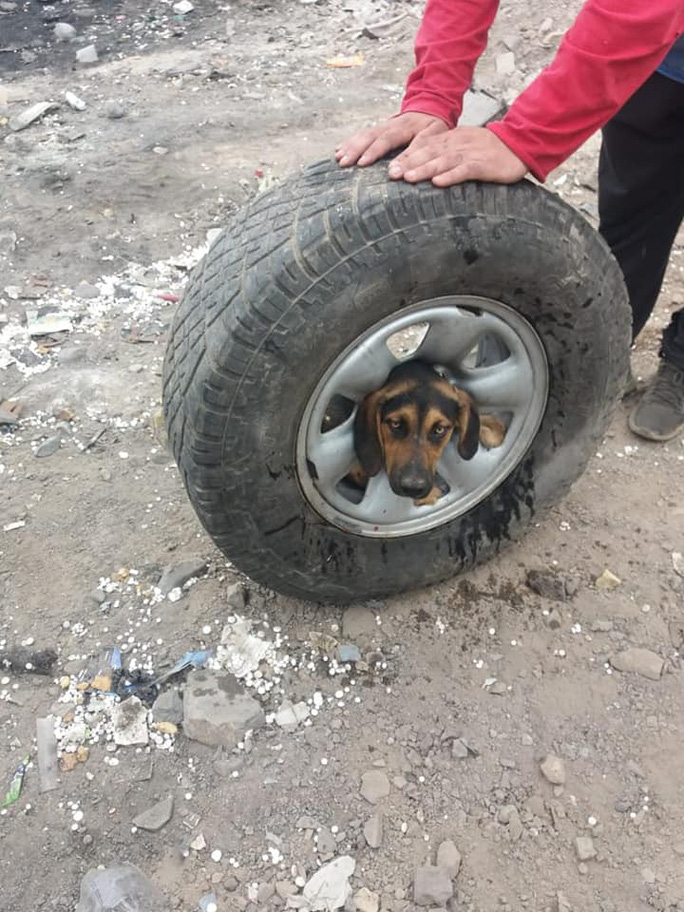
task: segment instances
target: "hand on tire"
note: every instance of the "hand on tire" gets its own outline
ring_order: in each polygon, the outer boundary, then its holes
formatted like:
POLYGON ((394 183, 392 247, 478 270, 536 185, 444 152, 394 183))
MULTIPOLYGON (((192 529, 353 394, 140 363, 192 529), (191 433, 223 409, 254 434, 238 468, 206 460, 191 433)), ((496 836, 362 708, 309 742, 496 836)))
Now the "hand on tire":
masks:
POLYGON ((496 134, 485 128, 458 127, 428 137, 415 149, 413 144, 390 163, 388 171, 390 178, 394 180, 402 179, 413 184, 430 179, 435 186, 445 187, 471 180, 478 180, 497 183, 514 183, 522 179, 529 169, 496 134))
POLYGON ((440 119, 432 115, 415 112, 407 112, 368 129, 358 132, 337 147, 335 155, 337 161, 343 167, 358 165, 362 167, 373 164, 389 152, 402 146, 409 145, 408 151, 419 149, 426 140, 448 131, 447 125, 440 119))

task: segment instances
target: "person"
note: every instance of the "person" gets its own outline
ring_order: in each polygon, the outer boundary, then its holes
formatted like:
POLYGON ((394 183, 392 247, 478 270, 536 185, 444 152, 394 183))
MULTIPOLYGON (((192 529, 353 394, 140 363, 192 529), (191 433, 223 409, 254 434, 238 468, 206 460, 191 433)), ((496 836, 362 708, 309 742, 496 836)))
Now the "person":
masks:
MULTIPOLYGON (((399 147, 407 147, 389 163, 389 178, 413 183, 428 180, 440 188, 472 179, 513 184, 529 172, 542 181, 598 129, 603 128, 599 167, 599 229, 622 268, 631 303, 635 338, 655 308, 684 208, 684 0, 587 0, 560 45, 553 61, 518 97, 502 119, 481 128, 457 127, 465 91, 471 83, 474 67, 483 50, 500 0, 429 0, 415 44, 416 66, 409 76, 400 114, 344 140, 335 151, 341 167, 370 165, 399 147)), ((675 312, 663 334, 658 372, 628 421, 633 432, 659 442, 674 438, 684 427, 684 308, 675 312)))

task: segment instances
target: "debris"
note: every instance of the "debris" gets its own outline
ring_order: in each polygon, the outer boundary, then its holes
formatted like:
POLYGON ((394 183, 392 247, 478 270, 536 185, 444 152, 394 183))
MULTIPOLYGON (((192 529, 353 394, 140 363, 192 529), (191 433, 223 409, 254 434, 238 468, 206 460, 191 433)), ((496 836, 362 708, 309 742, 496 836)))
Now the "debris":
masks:
POLYGON ((303 896, 308 901, 311 912, 331 912, 344 906, 352 894, 352 890, 349 881, 355 870, 356 864, 350 855, 341 856, 318 869, 303 888, 303 896))
POLYGON ((184 15, 194 11, 195 7, 189 0, 177 0, 177 2, 173 4, 173 11, 180 15, 184 15))
POLYGON ((326 66, 332 68, 353 68, 363 66, 365 63, 365 59, 362 53, 358 53, 351 56, 336 56, 327 60, 326 61, 326 66))
POLYGON ((123 118, 126 112, 123 106, 115 100, 110 99, 105 102, 103 109, 103 111, 106 117, 113 120, 123 118))
POLYGON ((674 571, 681 577, 684 578, 684 555, 679 552, 672 552, 672 562, 674 571))
POLYGON ((505 106, 503 102, 484 91, 467 90, 463 99, 463 110, 458 123, 464 126, 484 126, 491 121, 501 116, 505 110, 505 106))
POLYGON ((54 721, 50 718, 38 718, 36 722, 37 756, 40 780, 40 792, 44 793, 53 790, 58 787, 58 768, 57 745, 54 728, 54 721))
POLYGON ((96 46, 91 44, 77 51, 76 56, 77 62, 82 65, 90 65, 98 62, 99 58, 96 46))
POLYGON ((67 314, 58 312, 50 312, 39 315, 39 312, 34 310, 27 310, 26 313, 28 332, 31 337, 47 335, 52 335, 62 332, 70 332, 74 329, 70 318, 67 314))
POLYGON ((81 111, 85 110, 87 106, 86 102, 73 93, 68 90, 65 94, 65 99, 67 103, 72 109, 77 111, 81 111))
POLYGON ((540 765, 541 772, 548 782, 554 785, 564 785, 566 781, 566 773, 564 763, 562 759, 550 753, 540 765))
POLYGON ((57 22, 54 27, 54 35, 58 41, 71 41, 77 36, 77 30, 71 25, 64 22, 57 22))
POLYGON ((550 600, 561 601, 568 601, 576 595, 579 587, 575 579, 554 571, 533 569, 527 572, 526 582, 529 588, 539 595, 550 600))
POLYGON ((4 400, 0 402, 0 425, 16 426, 18 425, 22 409, 23 408, 21 404, 15 401, 4 400))
POLYGON ((419 906, 434 906, 445 907, 447 903, 453 896, 453 887, 451 878, 446 870, 435 866, 425 866, 418 869, 414 878, 413 893, 414 903, 419 906))
POLYGON ((60 106, 53 102, 40 102, 33 105, 21 113, 10 119, 9 124, 10 130, 17 132, 26 128, 36 121, 43 117, 46 113, 60 106))
POLYGON ((163 828, 169 821, 173 815, 174 803, 173 795, 169 795, 145 811, 137 815, 133 820, 133 824, 140 829, 152 832, 156 832, 163 828))
POLYGON ((274 719, 275 723, 281 728, 287 731, 293 731, 309 717, 310 713, 309 709, 305 703, 300 701, 299 703, 293 705, 290 701, 283 701, 276 713, 274 719))
POLYGON ((364 824, 363 831, 365 840, 369 847, 375 849, 380 848, 383 840, 383 820, 381 812, 377 812, 364 824))
POLYGON ((362 887, 354 896, 353 899, 356 912, 379 912, 380 904, 380 895, 371 891, 366 887, 362 887))
POLYGON ((344 636, 350 640, 356 640, 363 637, 371 636, 377 629, 377 622, 374 614, 370 609, 360 606, 353 606, 345 609, 342 619, 342 631, 344 636))
POLYGON ((498 76, 509 76, 515 73, 516 68, 515 57, 514 53, 509 51, 496 56, 495 61, 496 69, 498 76))
POLYGON ((46 458, 52 456, 60 449, 62 440, 61 436, 53 436, 48 438, 39 445, 34 454, 36 458, 46 458))
POLYGON ((368 772, 364 773, 361 779, 361 786, 360 793, 370 804, 376 804, 381 800, 390 794, 390 783, 386 774, 377 768, 368 772))
POLYGON ((608 633, 612 631, 614 627, 614 625, 612 621, 605 619, 597 619, 592 623, 591 630, 594 633, 608 633))
POLYGON ((168 596, 169 592, 176 588, 181 588, 191 579, 199 576, 206 572, 207 566, 206 560, 199 558, 193 558, 165 568, 157 584, 163 596, 168 596))
POLYGON ((51 676, 53 667, 57 659, 57 654, 53 649, 35 650, 21 646, 0 652, 0 667, 11 670, 14 674, 30 673, 51 676))
POLYGON ((235 747, 246 731, 260 728, 265 722, 263 711, 259 703, 246 693, 233 675, 204 670, 197 670, 190 673, 184 691, 184 710, 183 727, 188 738, 210 746, 220 746, 235 747))
POLYGON ((558 891, 556 895, 556 906, 553 912, 572 912, 572 908, 570 902, 562 891, 558 891))
POLYGON ((159 695, 154 703, 152 707, 152 715, 155 723, 170 723, 177 725, 181 723, 183 718, 183 707, 182 696, 177 688, 172 687, 159 695))
POLYGON ((469 749, 465 741, 461 738, 455 738, 452 743, 451 748, 451 754, 454 759, 467 759, 470 755, 469 749))
POLYGON ((517 841, 522 837, 524 829, 517 808, 513 805, 506 805, 499 808, 498 818, 499 822, 508 827, 508 834, 512 840, 517 841))
POLYGON ((458 875, 462 862, 462 858, 461 854, 453 841, 449 840, 444 840, 437 849, 436 862, 437 867, 444 869, 448 872, 450 877, 453 879, 458 875))
POLYGON ((610 591, 619 587, 623 582, 609 570, 605 569, 601 576, 597 578, 595 584, 597 589, 603 591, 610 591))
POLYGON ((25 775, 31 757, 28 754, 16 769, 10 783, 9 788, 4 799, 0 804, 0 809, 5 808, 17 801, 21 794, 25 775))
POLYGON ((134 865, 126 863, 108 868, 95 868, 88 871, 81 882, 79 903, 76 905, 75 912, 117 912, 124 909, 128 912, 168 912, 169 906, 168 901, 142 872, 134 865))
POLYGON ((217 912, 218 906, 216 894, 212 892, 203 895, 200 899, 198 906, 199 912, 217 912))
POLYGON ((663 671, 664 661, 659 655, 647 649, 632 647, 611 657, 609 662, 615 670, 623 672, 632 672, 653 680, 660 680, 663 671))
POLYGON ((118 647, 102 650, 94 666, 83 674, 81 680, 87 683, 89 689, 105 692, 115 692, 114 679, 115 674, 122 671, 122 655, 118 647))
POLYGON ((147 709, 138 697, 132 696, 115 706, 111 716, 114 727, 114 741, 117 745, 124 746, 139 744, 147 744, 149 739, 147 724, 147 709))
POLYGON ((189 844, 192 849, 199 852, 205 849, 207 844, 205 838, 201 832, 195 837, 191 840, 189 844))
POLYGON ((26 526, 26 522, 22 520, 8 523, 3 526, 3 531, 8 532, 23 528, 26 526))
POLYGON ((596 857, 597 852, 594 846, 593 839, 589 836, 580 836, 575 838, 574 843, 577 857, 580 862, 585 862, 596 857))
POLYGON ((257 670, 260 663, 272 649, 272 644, 268 640, 257 637, 250 633, 251 627, 251 622, 242 618, 238 618, 235 623, 226 625, 222 631, 221 642, 216 651, 216 658, 217 664, 224 668, 237 678, 240 679, 257 670))
POLYGON ((189 668, 199 669, 204 667, 207 663, 212 655, 212 650, 201 650, 197 651, 189 651, 180 659, 176 662, 172 668, 155 678, 152 683, 157 686, 164 683, 172 677, 189 668))
POLYGON ((361 661, 361 654, 359 648, 353 644, 340 644, 337 649, 339 661, 345 663, 357 662, 361 661))

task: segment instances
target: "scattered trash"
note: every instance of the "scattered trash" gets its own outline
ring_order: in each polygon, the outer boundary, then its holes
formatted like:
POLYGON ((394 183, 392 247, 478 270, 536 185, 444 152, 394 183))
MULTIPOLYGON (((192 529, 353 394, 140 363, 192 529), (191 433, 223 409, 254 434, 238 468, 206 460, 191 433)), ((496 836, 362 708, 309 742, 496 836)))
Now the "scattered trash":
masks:
POLYGON ((9 123, 10 130, 17 132, 26 128, 36 121, 43 117, 46 113, 59 107, 58 103, 50 102, 40 102, 33 105, 20 114, 10 118, 9 123))
POLYGON ((209 650, 189 651, 168 670, 153 680, 152 684, 159 685, 165 682, 177 674, 189 668, 198 669, 204 668, 214 652, 209 650))
POLYGON ((358 53, 352 56, 337 56, 326 60, 326 66, 332 68, 351 68, 363 66, 365 63, 365 59, 362 53, 358 53))
POLYGON ((26 522, 22 520, 8 523, 3 526, 3 532, 10 532, 19 529, 26 527, 26 522))
POLYGON ((19 402, 7 400, 0 402, 0 425, 14 426, 18 425, 23 407, 19 402))
POLYGON ((173 11, 179 15, 185 15, 191 12, 195 9, 194 5, 188 0, 177 0, 177 2, 173 4, 173 11))
POLYGON ((86 102, 73 93, 68 90, 65 94, 65 99, 67 103, 72 109, 77 111, 81 111, 85 110, 87 106, 86 102))
POLYGON ((331 912, 344 906, 352 895, 352 890, 349 880, 356 868, 356 862, 350 855, 341 856, 320 868, 305 885, 303 891, 303 896, 308 902, 308 909, 312 912, 331 912))
POLYGON ((126 863, 121 865, 103 869, 96 868, 88 871, 81 883, 80 898, 74 912, 117 912, 124 909, 128 912, 168 912, 169 902, 144 874, 134 865, 126 863))
POLYGON ((55 735, 53 719, 48 717, 36 719, 37 757, 40 780, 40 792, 44 793, 55 789, 58 785, 58 768, 57 743, 55 735))
POLYGON ((99 55, 95 46, 91 44, 77 51, 76 56, 77 61, 79 64, 86 65, 97 63, 99 59, 99 55))
POLYGON ((122 656, 121 651, 117 646, 102 651, 94 666, 81 677, 81 681, 91 690, 106 692, 116 692, 115 676, 118 682, 122 668, 122 656))
POLYGON ((205 894, 201 897, 198 906, 199 912, 217 912, 218 906, 216 894, 212 893, 205 894))
POLYGON ((21 794, 25 775, 31 757, 27 755, 17 768, 10 782, 10 785, 4 800, 0 804, 0 809, 5 808, 17 801, 21 794))
POLYGON ((619 587, 623 582, 609 570, 607 568, 596 581, 595 585, 598 590, 607 591, 613 590, 619 587))
POLYGON ((28 330, 31 337, 49 335, 57 333, 73 331, 73 325, 70 318, 67 314, 58 312, 50 312, 39 315, 39 312, 34 310, 27 310, 26 314, 28 330))
POLYGON ((340 644, 338 648, 338 656, 340 661, 344 663, 357 662, 361 661, 361 654, 359 648, 353 644, 340 644))
POLYGON ((684 555, 679 552, 672 552, 672 562, 674 571, 680 576, 684 578, 684 555))
POLYGON ((126 746, 141 744, 148 745, 149 737, 147 725, 147 708, 137 697, 132 696, 115 706, 112 715, 112 721, 114 725, 114 741, 117 745, 126 746))
POLYGON ((217 664, 233 674, 236 678, 240 679, 257 670, 261 661, 265 659, 273 647, 271 642, 251 634, 251 622, 244 619, 237 619, 236 623, 227 625, 223 630, 220 644, 217 649, 216 658, 217 664))

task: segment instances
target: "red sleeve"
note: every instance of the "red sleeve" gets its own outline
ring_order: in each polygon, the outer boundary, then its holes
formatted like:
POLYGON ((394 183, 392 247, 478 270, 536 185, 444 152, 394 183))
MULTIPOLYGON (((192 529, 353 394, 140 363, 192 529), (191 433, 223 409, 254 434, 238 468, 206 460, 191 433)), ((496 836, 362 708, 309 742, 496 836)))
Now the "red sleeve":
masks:
POLYGON ((461 113, 463 96, 471 83, 475 65, 486 46, 488 32, 498 8, 499 0, 428 0, 424 16, 415 43, 416 67, 409 76, 401 112, 412 111, 432 114, 442 119, 451 127, 455 126, 461 113))
POLYGON ((520 95, 503 119, 489 126, 541 180, 566 159, 593 133, 608 121, 657 68, 677 38, 684 30, 684 3, 680 0, 588 0, 565 37, 552 64, 520 95))

